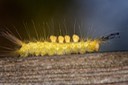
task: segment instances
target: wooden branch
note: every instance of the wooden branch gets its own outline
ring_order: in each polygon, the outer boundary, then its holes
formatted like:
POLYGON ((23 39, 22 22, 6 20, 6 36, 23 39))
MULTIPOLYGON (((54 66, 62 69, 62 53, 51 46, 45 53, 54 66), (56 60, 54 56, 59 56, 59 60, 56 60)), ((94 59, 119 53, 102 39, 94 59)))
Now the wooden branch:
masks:
POLYGON ((13 57, 8 57, 0 58, 0 83, 3 84, 22 84, 43 84, 47 85, 52 84, 77 84, 98 84, 120 85, 124 84, 122 85, 128 84, 128 52, 112 52, 108 53, 94 53, 81 55, 77 54, 60 56, 54 56, 34 57, 21 58, 13 57))

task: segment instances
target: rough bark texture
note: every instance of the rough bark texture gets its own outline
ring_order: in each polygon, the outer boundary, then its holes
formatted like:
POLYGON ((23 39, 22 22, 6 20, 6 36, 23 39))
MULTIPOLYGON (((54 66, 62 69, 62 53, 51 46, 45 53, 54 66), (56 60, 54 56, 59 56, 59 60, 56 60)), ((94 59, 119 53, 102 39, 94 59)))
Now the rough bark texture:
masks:
POLYGON ((13 84, 11 85, 17 84, 15 85, 19 84, 26 85, 31 84, 35 85, 36 84, 43 84, 48 85, 46 84, 57 85, 73 84, 95 84, 102 85, 100 84, 107 85, 127 85, 128 83, 128 52, 110 52, 108 53, 94 53, 82 55, 77 54, 60 56, 54 56, 34 57, 21 58, 13 57, 8 57, 0 58, 0 85, 3 84, 8 85, 13 84))

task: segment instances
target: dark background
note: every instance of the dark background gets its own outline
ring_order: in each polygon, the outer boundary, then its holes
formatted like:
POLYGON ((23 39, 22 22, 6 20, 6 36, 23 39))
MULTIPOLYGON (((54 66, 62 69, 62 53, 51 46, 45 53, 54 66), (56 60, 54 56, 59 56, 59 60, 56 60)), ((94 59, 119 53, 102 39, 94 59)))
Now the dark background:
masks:
MULTIPOLYGON (((102 51, 119 51, 128 50, 128 37, 127 39, 128 33, 128 0, 0 0, 0 28, 1 32, 7 30, 4 28, 8 28, 10 30, 18 37, 16 30, 19 32, 22 37, 23 41, 29 39, 29 35, 31 36, 31 40, 33 38, 37 38, 34 28, 37 30, 40 38, 46 36, 53 34, 58 35, 63 34, 61 35, 67 34, 71 35, 74 34, 74 28, 76 33, 85 37, 98 37, 112 33, 116 32, 120 32, 120 38, 117 38, 109 41, 102 45, 101 50, 102 51)), ((4 44, 9 47, 10 43, 5 41, 8 41, 2 38, 0 40, 0 44, 2 45, 4 44)))

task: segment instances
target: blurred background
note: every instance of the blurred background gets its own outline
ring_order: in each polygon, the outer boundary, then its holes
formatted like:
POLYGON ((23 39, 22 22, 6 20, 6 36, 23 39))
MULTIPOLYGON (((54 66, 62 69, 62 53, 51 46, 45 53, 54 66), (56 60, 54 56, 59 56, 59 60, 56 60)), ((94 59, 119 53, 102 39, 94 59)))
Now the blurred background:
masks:
MULTIPOLYGON (((26 40, 34 38, 43 38, 52 34, 57 35, 63 35, 67 34, 71 35, 75 33, 81 36, 82 37, 93 37, 91 38, 99 37, 110 34, 116 32, 120 32, 120 38, 117 38, 109 41, 103 44, 101 48, 101 51, 123 51, 128 50, 128 37, 127 39, 128 33, 128 0, 0 0, 0 32, 4 31, 8 29, 14 33, 17 37, 19 37, 17 31, 19 32, 22 37, 22 40, 26 40), (39 32, 38 33, 38 36, 37 36, 35 31, 39 32)), ((0 43, 2 45, 10 46, 10 42, 7 41, 9 40, 3 39, 1 36, 0 43)))

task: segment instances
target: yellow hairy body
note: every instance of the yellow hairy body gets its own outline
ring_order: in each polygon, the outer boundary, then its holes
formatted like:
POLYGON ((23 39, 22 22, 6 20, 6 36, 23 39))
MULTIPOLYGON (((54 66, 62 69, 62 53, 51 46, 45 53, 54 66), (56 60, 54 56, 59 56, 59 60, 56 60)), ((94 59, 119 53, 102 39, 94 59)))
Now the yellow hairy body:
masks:
POLYGON ((61 36, 63 35, 57 36, 51 35, 48 40, 43 41, 39 41, 37 40, 34 42, 30 41, 28 42, 24 42, 13 35, 11 33, 7 32, 3 32, 2 35, 3 36, 10 41, 17 45, 16 48, 17 46, 17 48, 13 50, 13 49, 7 47, 7 48, 4 49, 8 49, 12 51, 8 54, 10 55, 11 53, 13 57, 14 54, 14 56, 18 56, 18 55, 22 57, 33 56, 41 56, 50 55, 48 56, 55 55, 60 55, 69 54, 73 54, 77 53, 82 54, 86 53, 99 51, 100 45, 102 43, 105 41, 115 38, 115 36, 119 35, 118 31, 117 33, 108 34, 110 35, 106 36, 103 36, 99 38, 95 39, 80 39, 80 37, 79 36, 75 34, 71 37, 69 35, 61 36))
POLYGON ((100 42, 99 40, 93 40, 79 41, 79 36, 75 35, 72 36, 72 40, 71 42, 70 36, 66 35, 67 36, 62 37, 64 36, 58 36, 58 38, 55 36, 50 36, 50 40, 52 41, 47 42, 49 41, 43 41, 45 42, 41 41, 33 42, 26 43, 22 43, 21 48, 16 51, 20 56, 25 57, 29 56, 30 55, 40 56, 49 55, 49 56, 54 55, 62 55, 67 54, 78 53, 83 54, 87 52, 94 52, 99 50, 100 42))

